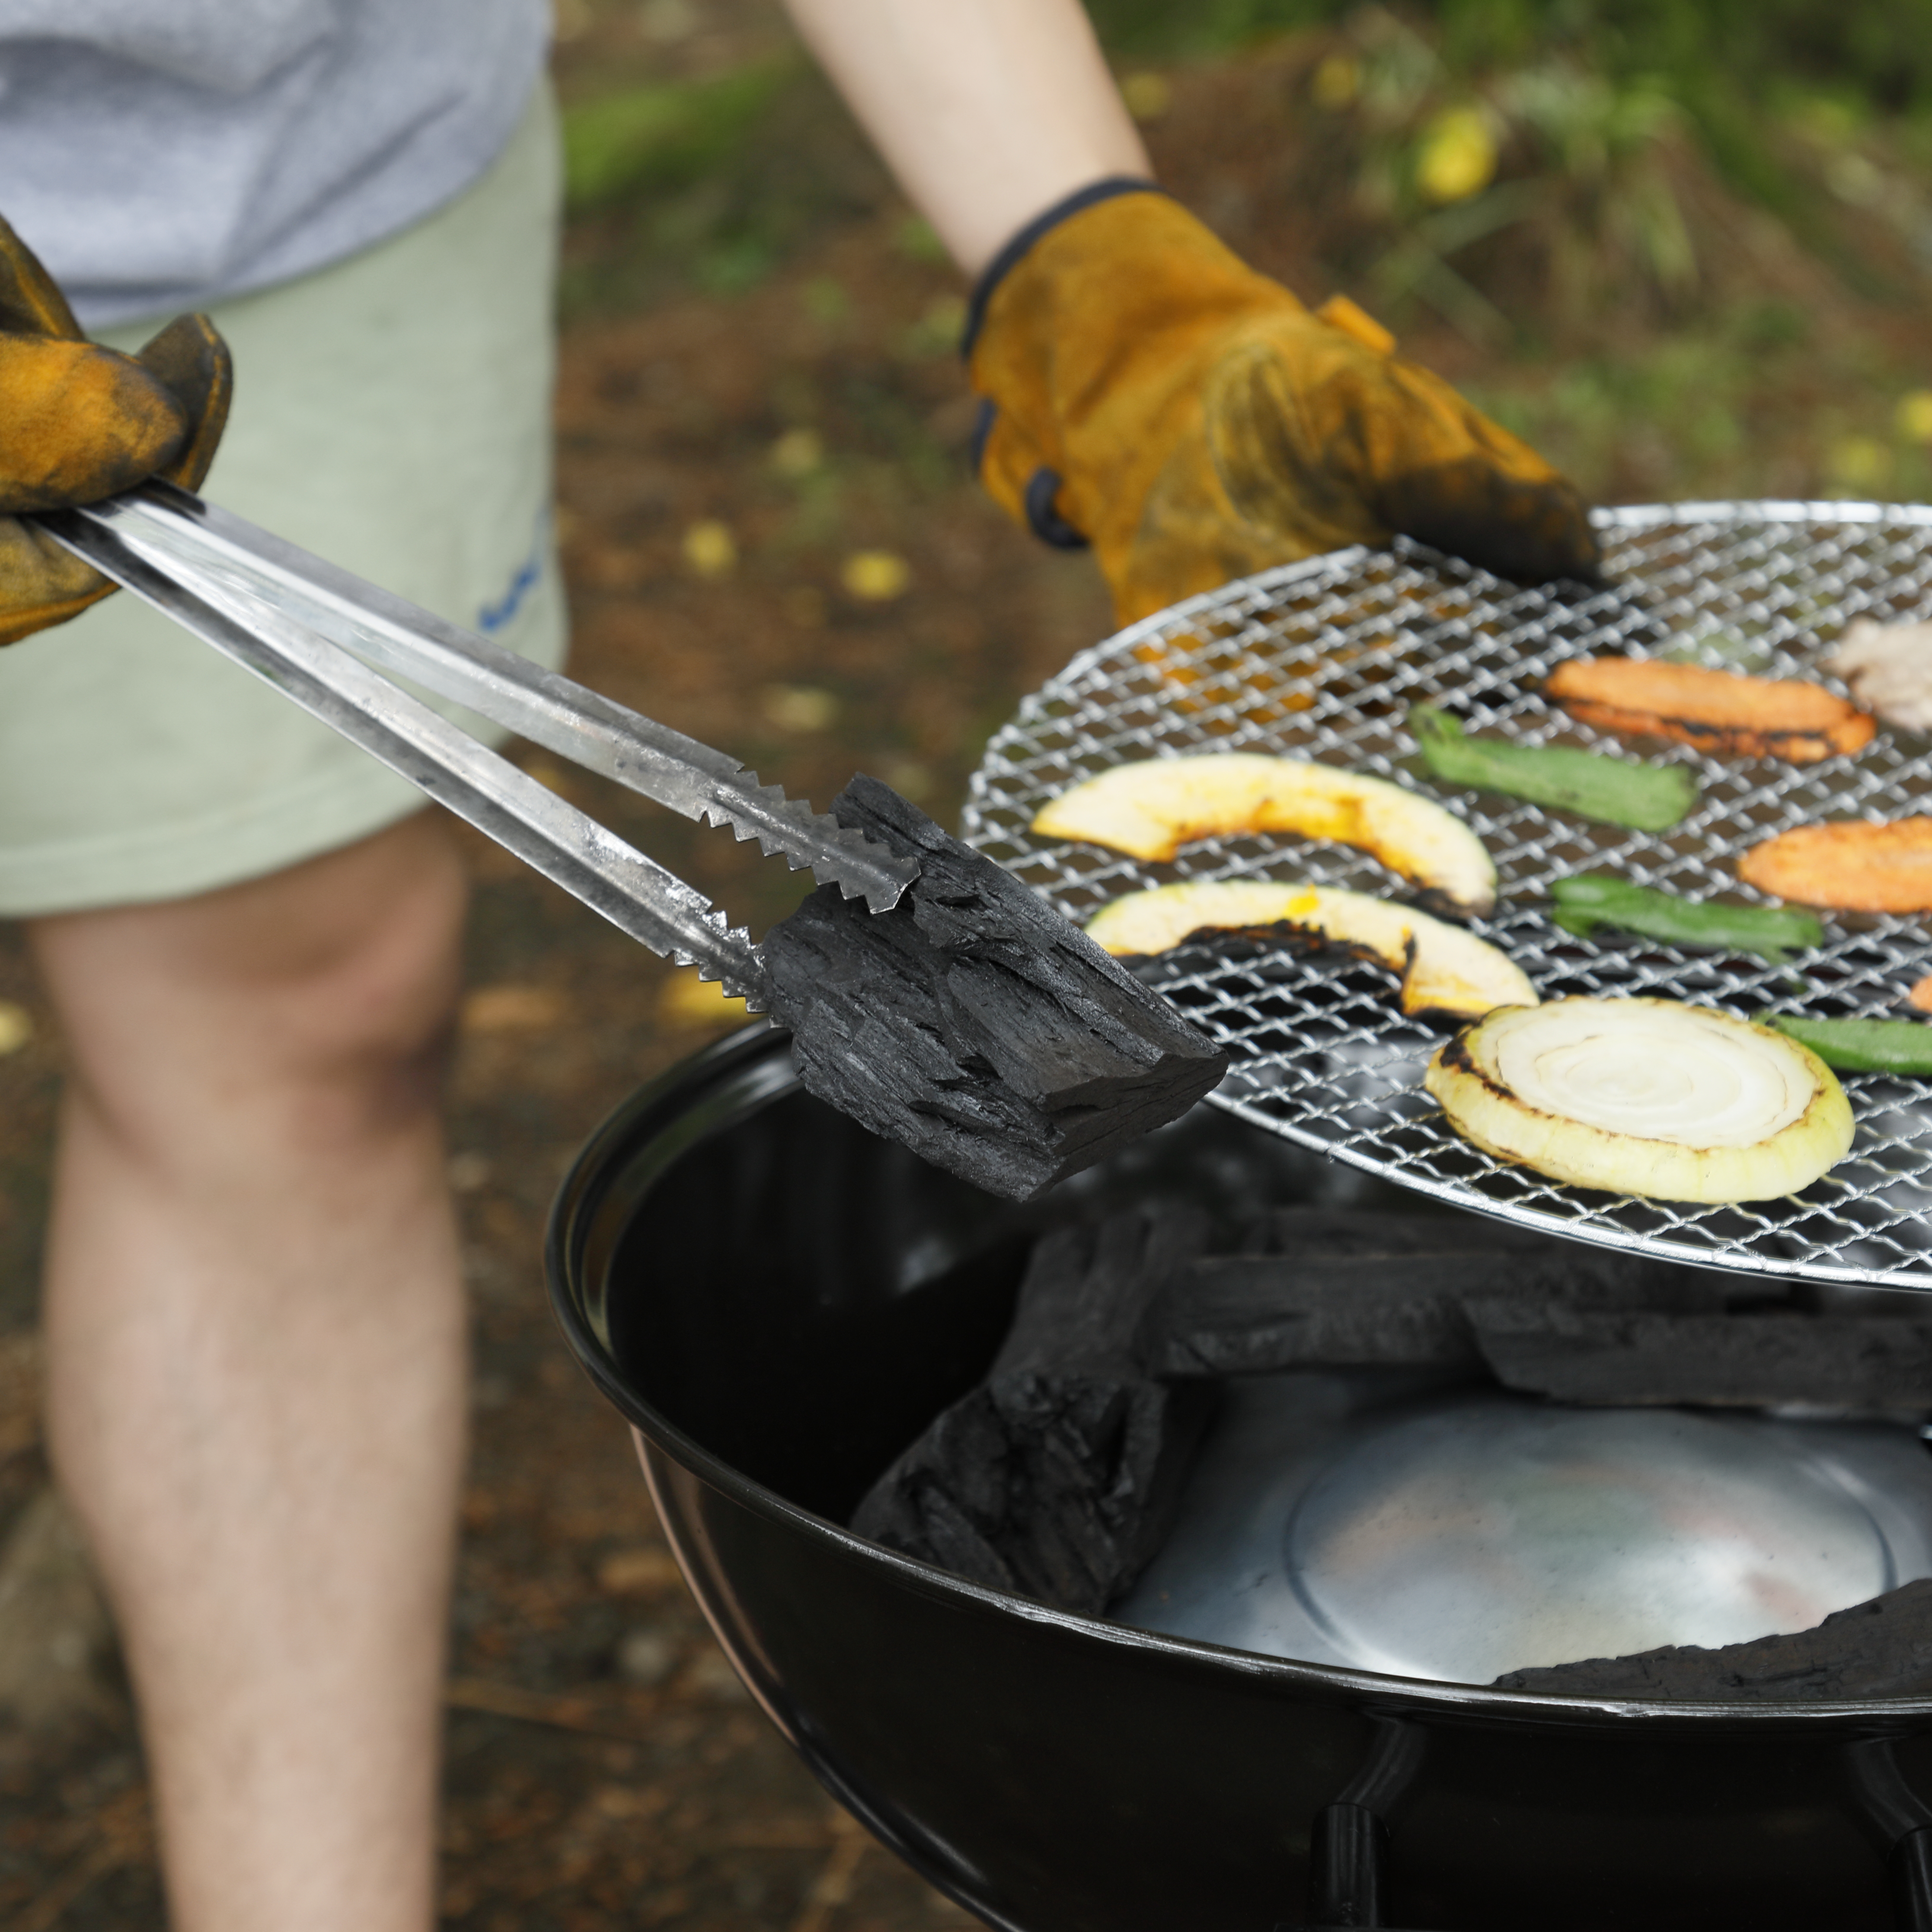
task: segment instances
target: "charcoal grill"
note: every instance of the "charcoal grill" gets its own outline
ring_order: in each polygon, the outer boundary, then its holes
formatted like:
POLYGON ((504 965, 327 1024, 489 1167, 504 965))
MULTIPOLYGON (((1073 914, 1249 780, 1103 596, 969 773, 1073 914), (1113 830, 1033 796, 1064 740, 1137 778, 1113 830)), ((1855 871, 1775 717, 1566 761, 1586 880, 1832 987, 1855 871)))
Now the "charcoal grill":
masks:
POLYGON ((933 1415, 980 1378, 1004 1335, 1028 1245, 1047 1226, 1162 1200, 1189 1201, 1229 1220, 1292 1202, 1396 1208, 1398 1188, 1208 1108, 1024 1206, 988 1197, 874 1138, 798 1089, 783 1034, 753 1030, 725 1040, 644 1088, 594 1136, 565 1184, 552 1223, 548 1264, 559 1318, 588 1373, 633 1426, 661 1520, 706 1618, 753 1694, 831 1792, 926 1877, 1003 1932, 1235 1932, 1379 1925, 1445 1932, 1932 1932, 1932 1697, 1704 1703, 1542 1695, 1287 1660, 1065 1612, 972 1584, 868 1543, 842 1526, 872 1478, 933 1415))
MULTIPOLYGON (((1667 1259, 1832 1283, 1932 1287, 1932 1108, 1910 1082, 1849 1078, 1859 1132, 1850 1159, 1794 1200, 1706 1209, 1588 1194, 1490 1160, 1448 1132, 1419 1084, 1439 1035, 1402 1018, 1373 975, 1194 952, 1173 956, 1162 987, 1238 1060, 1214 1104, 1024 1206, 993 1199, 869 1136, 798 1089, 782 1034, 747 1031, 646 1087, 593 1138, 566 1182, 551 1224, 548 1273, 565 1332, 595 1382, 632 1423, 662 1521, 710 1622, 753 1694, 832 1793, 924 1876, 1003 1932, 1311 1932, 1377 1924, 1453 1932, 1932 1932, 1932 1696, 1696 1702, 1544 1694, 1285 1658, 1065 1612, 976 1586, 862 1540, 842 1526, 870 1483, 934 1414, 977 1383, 1004 1336, 1028 1245, 1052 1225, 1169 1200, 1239 1220, 1293 1202, 1474 1211, 1667 1259)), ((1148 621, 1078 658, 993 740, 972 788, 967 835, 1077 919, 1120 892, 1179 879, 1269 874, 1386 892, 1387 876, 1348 848, 1255 840, 1204 842, 1166 867, 1033 838, 1028 826, 1046 798, 1126 758, 1220 748, 1311 754, 1422 790, 1402 719, 1419 698, 1527 742, 1598 742, 1535 695, 1562 658, 1612 649, 1762 672, 1806 674, 1850 619, 1932 615, 1932 509, 1762 503, 1605 512, 1607 588, 1523 590, 1411 545, 1328 556, 1243 583, 1148 621)), ((1932 744, 1890 734, 1856 759, 1807 768, 1666 754, 1699 768, 1703 802, 1671 834, 1651 838, 1469 794, 1454 800, 1498 860, 1503 902, 1481 930, 1520 960, 1544 993, 1663 994, 1727 1007, 1887 1014, 1922 970, 1913 921, 1843 918, 1797 980, 1754 962, 1562 935, 1534 903, 1555 878, 1598 868, 1696 896, 1750 894, 1728 869, 1742 846, 1813 818, 1932 810, 1932 744)))
MULTIPOLYGON (((1241 750, 1315 758, 1443 799, 1478 832, 1498 865, 1499 907, 1476 928, 1522 965, 1544 997, 1650 995, 1684 999, 1750 1017, 1766 1008, 1837 1016, 1891 1017, 1928 964, 1924 928, 1916 918, 1833 916, 1825 946, 1792 968, 1613 938, 1582 942, 1556 929, 1538 903, 1556 879, 1598 869, 1686 896, 1762 902, 1731 869, 1740 852, 1777 832, 1824 820, 1932 812, 1932 740, 1887 730, 1858 755, 1812 765, 1714 759, 1678 746, 1661 755, 1697 772, 1700 804, 1666 834, 1640 833, 1484 794, 1436 787, 1418 773, 1405 713, 1418 700, 1448 704, 1474 730, 1527 744, 1628 748, 1569 718, 1538 694, 1542 680, 1565 658, 1605 652, 1654 656, 1753 673, 1809 677, 1849 621, 1932 616, 1932 507, 1740 502, 1600 511, 1605 586, 1524 588, 1400 539, 1391 552, 1345 550, 1230 585, 1136 625, 1075 658, 992 738, 970 788, 964 835, 1080 922, 1118 894, 1181 880, 1299 879, 1387 895, 1398 881, 1349 848, 1265 837, 1201 842, 1164 866, 1032 834, 1034 814, 1070 785, 1133 758, 1241 750)), ((1932 1288, 1932 1090, 1876 1074, 1845 1076, 1858 1130, 1850 1158, 1799 1196, 1718 1208, 1616 1197, 1556 1183, 1474 1149, 1449 1129, 1420 1081, 1442 1034, 1401 1015, 1372 975, 1192 950, 1168 956, 1154 983, 1237 1059, 1215 1102, 1259 1126, 1442 1201, 1574 1238, 1688 1262, 1824 1281, 1932 1288)))

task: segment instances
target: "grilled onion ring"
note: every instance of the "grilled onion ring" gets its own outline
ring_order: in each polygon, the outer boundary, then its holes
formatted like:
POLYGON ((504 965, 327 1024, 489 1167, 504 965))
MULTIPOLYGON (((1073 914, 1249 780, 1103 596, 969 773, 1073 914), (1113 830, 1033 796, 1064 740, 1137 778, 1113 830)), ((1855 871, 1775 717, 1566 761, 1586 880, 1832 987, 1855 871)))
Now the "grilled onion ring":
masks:
POLYGON ((1572 1184, 1660 1199, 1718 1203, 1777 1198, 1802 1190, 1844 1158, 1852 1141, 1852 1110, 1835 1077, 1816 1054, 1784 1035, 1714 1011, 1664 1000, 1569 998, 1534 1007, 1505 1007, 1462 1030, 1432 1058, 1424 1082, 1459 1133, 1492 1154, 1572 1184))

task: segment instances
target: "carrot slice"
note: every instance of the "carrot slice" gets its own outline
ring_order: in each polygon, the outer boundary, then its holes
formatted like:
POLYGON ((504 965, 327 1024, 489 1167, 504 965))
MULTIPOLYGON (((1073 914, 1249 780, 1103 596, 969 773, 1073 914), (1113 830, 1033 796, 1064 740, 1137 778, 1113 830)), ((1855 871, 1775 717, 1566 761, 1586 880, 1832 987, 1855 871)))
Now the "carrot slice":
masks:
POLYGON ((1870 716, 1816 684, 1792 680, 1772 680, 1691 666, 1628 658, 1598 658, 1573 660, 1558 667, 1546 682, 1545 693, 1581 722, 1621 736, 1652 735, 1686 742, 1720 757, 1778 757, 1797 764, 1858 751, 1872 738, 1876 726, 1870 716))
POLYGON ((1876 913, 1932 911, 1932 818, 1919 816, 1887 823, 1852 821, 1802 827, 1775 836, 1752 848, 1738 861, 1737 874, 1744 882, 1780 898, 1818 906, 1876 913))
POLYGON ((1906 995, 1906 1004, 1922 1012, 1932 1012, 1932 975, 1929 975, 1917 981, 1906 995))

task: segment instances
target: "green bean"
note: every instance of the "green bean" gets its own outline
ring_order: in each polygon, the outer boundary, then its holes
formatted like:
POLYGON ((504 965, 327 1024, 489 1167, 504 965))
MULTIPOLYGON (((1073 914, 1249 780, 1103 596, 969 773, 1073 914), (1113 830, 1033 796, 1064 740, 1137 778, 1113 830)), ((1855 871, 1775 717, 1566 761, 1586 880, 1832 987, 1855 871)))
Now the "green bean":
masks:
POLYGON ((1446 782, 1498 792, 1589 818, 1650 831, 1661 831, 1680 821, 1696 804, 1700 789, 1693 772, 1682 765, 1656 766, 1576 748, 1515 746, 1468 738, 1456 719, 1434 706, 1415 705, 1408 718, 1430 776, 1446 782))
POLYGON ((1768 1012, 1759 1015, 1759 1023, 1772 1028, 1808 1047, 1834 1070, 1932 1076, 1932 1027, 1918 1021, 1858 1018, 1816 1019, 1768 1012))
POLYGON ((1814 914, 1792 908, 1742 907, 1688 901, 1666 892, 1638 886, 1605 874, 1584 874, 1556 881, 1551 890, 1557 909, 1551 916, 1562 929, 1587 938, 1600 924, 1673 944, 1750 952, 1774 965, 1783 964, 1792 950, 1814 947, 1822 943, 1822 926, 1814 914))

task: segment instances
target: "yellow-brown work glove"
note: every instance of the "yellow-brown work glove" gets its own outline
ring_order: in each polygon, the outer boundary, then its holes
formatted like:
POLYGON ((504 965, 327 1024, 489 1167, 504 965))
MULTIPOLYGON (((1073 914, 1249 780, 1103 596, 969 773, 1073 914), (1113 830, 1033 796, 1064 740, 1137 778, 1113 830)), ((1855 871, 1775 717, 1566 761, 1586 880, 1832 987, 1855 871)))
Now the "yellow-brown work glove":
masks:
POLYGON ((131 358, 86 341, 56 284, 12 230, 0 220, 0 645, 70 618, 110 592, 116 586, 20 517, 24 513, 94 502, 156 476, 194 490, 206 476, 226 418, 232 380, 227 347, 206 316, 181 316, 131 358))
POLYGON ((967 350, 974 386, 985 400, 979 467, 994 499, 1050 542, 1093 547, 1124 624, 1234 578, 1354 543, 1384 544, 1397 531, 1520 581, 1593 575, 1599 555, 1583 505, 1573 487, 1520 440, 1486 418, 1431 373, 1394 356, 1393 338, 1345 299, 1312 313, 1280 285, 1250 269, 1178 204, 1147 183, 1109 180, 1070 197, 1016 236, 981 280, 968 322, 967 350))

